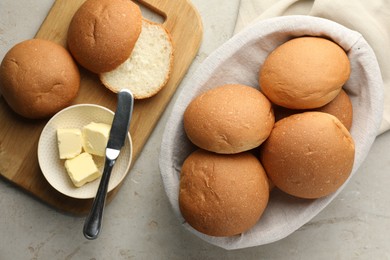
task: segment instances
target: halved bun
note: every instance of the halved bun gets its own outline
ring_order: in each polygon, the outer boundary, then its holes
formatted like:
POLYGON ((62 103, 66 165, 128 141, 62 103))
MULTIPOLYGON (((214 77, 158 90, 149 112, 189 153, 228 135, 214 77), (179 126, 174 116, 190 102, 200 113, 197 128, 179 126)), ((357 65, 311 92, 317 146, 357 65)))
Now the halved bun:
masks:
POLYGON ((65 48, 58 44, 53 42, 41 39, 31 39, 17 44, 8 51, 1 64, 0 71, 0 90, 5 100, 14 111, 24 117, 33 119, 49 117, 70 104, 77 95, 80 84, 80 76, 78 68, 71 55, 65 48))
POLYGON ((135 99, 142 99, 150 97, 158 93, 166 84, 169 78, 173 63, 173 47, 170 35, 166 29, 162 25, 143 19, 142 26, 142 31, 137 41, 130 57, 123 63, 114 70, 100 74, 100 78, 102 82, 107 88, 116 93, 122 89, 129 89, 133 94, 135 99))
POLYGON ((109 71, 114 69, 126 60, 130 55, 138 38, 141 31, 142 16, 139 6, 128 0, 88 0, 75 12, 68 29, 67 42, 70 51, 78 63, 87 69, 95 73, 99 73, 109 71))

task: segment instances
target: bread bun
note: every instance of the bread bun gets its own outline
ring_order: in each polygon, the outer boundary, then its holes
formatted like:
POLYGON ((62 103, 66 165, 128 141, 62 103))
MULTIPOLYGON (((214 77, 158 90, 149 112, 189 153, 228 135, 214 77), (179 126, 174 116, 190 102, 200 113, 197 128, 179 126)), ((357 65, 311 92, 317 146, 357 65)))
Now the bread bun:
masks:
POLYGON ((8 51, 1 64, 0 71, 0 90, 5 100, 14 111, 24 117, 33 119, 49 117, 63 108, 69 105, 77 95, 80 84, 80 76, 78 68, 71 56, 65 48, 53 42, 40 39, 31 39, 17 44, 8 51))
POLYGON ((187 223, 200 232, 212 236, 232 236, 245 232, 257 223, 266 207, 269 197, 269 190, 267 178, 263 168, 257 158, 249 152, 231 155, 227 155, 217 154, 203 150, 197 150, 190 155, 185 161, 181 169, 179 197, 179 205, 182 214, 187 223))
MULTIPOLYGON (((347 93, 342 89, 338 95, 330 102, 324 106, 311 110, 314 111, 329 113, 339 119, 348 130, 350 130, 352 125, 353 117, 353 109, 351 101, 347 93)), ((298 110, 288 109, 275 105, 273 106, 275 117, 275 121, 279 121, 280 119, 284 118, 293 114, 300 113, 304 112, 309 110, 298 110)))
POLYGON ((353 116, 353 109, 351 101, 347 93, 343 90, 341 90, 339 94, 330 102, 324 106, 316 109, 317 110, 315 111, 328 113, 334 116, 339 119, 348 130, 350 130, 352 126, 353 116))
POLYGON ((75 12, 68 29, 67 42, 70 51, 78 63, 87 69, 95 73, 99 73, 109 71, 114 69, 126 60, 130 55, 138 38, 141 31, 141 27, 142 17, 140 9, 136 4, 128 0, 88 0, 75 12))
POLYGON ((170 35, 163 26, 144 19, 142 23, 142 31, 129 58, 115 69, 111 71, 99 74, 102 82, 107 88, 116 93, 122 89, 129 89, 133 94, 135 99, 141 99, 150 97, 158 93, 166 84, 169 78, 173 63, 173 47, 170 35))
POLYGON ((291 109, 309 109, 321 107, 328 103, 336 97, 344 84, 348 80, 350 73, 350 65, 348 57, 343 49, 335 43, 327 39, 315 37, 301 37, 290 40, 276 48, 266 59, 259 73, 259 83, 262 91, 273 103, 291 109))
POLYGON ((188 137, 193 143, 201 148, 218 153, 227 154, 238 153, 252 149, 260 145, 269 135, 274 124, 274 117, 272 107, 269 101, 261 92, 254 88, 248 86, 236 84, 230 85, 223 85, 207 91, 194 99, 188 106, 184 114, 184 128, 188 137))
POLYGON ((307 112, 287 117, 275 123, 275 126, 266 142, 261 146, 261 161, 266 171, 268 176, 276 186, 283 191, 291 195, 302 198, 319 198, 330 194, 334 192, 346 181, 350 174, 353 166, 355 150, 353 140, 349 132, 337 118, 329 114, 321 112, 307 112))

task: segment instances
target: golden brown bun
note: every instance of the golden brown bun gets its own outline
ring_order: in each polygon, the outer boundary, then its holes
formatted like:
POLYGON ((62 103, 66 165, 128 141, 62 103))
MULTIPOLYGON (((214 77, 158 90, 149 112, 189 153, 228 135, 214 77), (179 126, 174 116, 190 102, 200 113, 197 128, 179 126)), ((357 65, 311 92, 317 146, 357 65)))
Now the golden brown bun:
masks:
POLYGON ((263 143, 260 159, 269 177, 278 188, 291 195, 302 198, 317 198, 325 196, 335 191, 346 181, 350 174, 353 166, 355 152, 353 139, 348 131, 337 118, 329 114, 321 112, 307 112, 287 117, 275 123, 274 127, 269 138, 263 143))
MULTIPOLYGON (((338 118, 349 131, 352 125, 353 117, 353 109, 351 101, 347 93, 342 89, 338 95, 330 102, 324 106, 311 110, 315 111, 328 113, 338 118)), ((279 121, 280 119, 284 118, 293 114, 306 112, 310 110, 295 110, 282 107, 275 105, 273 106, 275 117, 275 121, 279 121)))
POLYGON ((274 116, 271 104, 267 98, 258 90, 248 86, 237 84, 233 85, 224 85, 207 91, 194 99, 187 108, 184 114, 184 129, 189 139, 196 145, 203 149, 219 153, 228 154, 236 153, 252 149, 260 145, 269 135, 272 129, 274 122, 274 116))
POLYGON ((317 109, 316 110, 316 111, 328 113, 335 116, 335 117, 339 119, 348 130, 350 130, 352 125, 353 117, 353 109, 351 101, 347 93, 343 90, 336 96, 336 98, 326 105, 317 109))
POLYGON ((263 168, 257 158, 252 154, 247 152, 231 155, 226 155, 218 154, 202 150, 197 150, 186 159, 182 167, 180 179, 179 204, 181 212, 187 223, 197 230, 205 234, 212 236, 233 236, 244 232, 251 228, 260 218, 268 202, 269 196, 269 190, 267 178, 263 168))
POLYGON ((290 40, 276 48, 266 59, 259 73, 259 83, 264 94, 274 103, 281 106, 292 109, 308 109, 317 108, 325 105, 336 97, 344 84, 348 80, 350 73, 350 65, 348 57, 343 49, 332 41, 323 38, 313 37, 301 37, 290 40))
POLYGON ((267 179, 269 187, 269 191, 271 192, 275 187, 275 186, 271 179, 267 176, 267 179))
POLYGON ((53 42, 40 39, 25 40, 11 48, 5 56, 1 64, 0 71, 0 90, 5 100, 12 109, 17 113, 27 118, 35 119, 49 117, 63 108, 69 105, 76 96, 78 92, 80 83, 80 76, 78 68, 71 56, 65 48, 53 42))
POLYGON ((76 12, 72 19, 68 29, 67 42, 70 51, 78 63, 89 70, 95 73, 100 73, 110 71, 114 69, 126 60, 130 55, 138 38, 141 31, 142 18, 140 8, 134 2, 127 0, 87 0, 76 12))

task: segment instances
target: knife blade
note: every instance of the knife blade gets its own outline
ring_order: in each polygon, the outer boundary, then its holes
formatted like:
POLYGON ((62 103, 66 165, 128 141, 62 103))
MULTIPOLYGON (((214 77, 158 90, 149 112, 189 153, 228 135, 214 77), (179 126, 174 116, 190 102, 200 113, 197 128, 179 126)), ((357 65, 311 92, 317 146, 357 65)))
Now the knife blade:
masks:
POLYGON ((124 143, 127 135, 132 113, 133 107, 133 96, 131 92, 126 89, 122 89, 118 94, 118 99, 117 110, 114 117, 108 141, 107 148, 108 149, 120 150, 124 143))
POLYGON ((104 208, 110 176, 115 163, 125 142, 129 127, 133 110, 134 98, 132 94, 129 90, 124 89, 118 92, 118 98, 117 107, 112 124, 106 149, 105 163, 103 172, 95 198, 93 202, 91 210, 85 221, 83 230, 84 236, 88 239, 96 239, 100 233, 102 222, 104 208))

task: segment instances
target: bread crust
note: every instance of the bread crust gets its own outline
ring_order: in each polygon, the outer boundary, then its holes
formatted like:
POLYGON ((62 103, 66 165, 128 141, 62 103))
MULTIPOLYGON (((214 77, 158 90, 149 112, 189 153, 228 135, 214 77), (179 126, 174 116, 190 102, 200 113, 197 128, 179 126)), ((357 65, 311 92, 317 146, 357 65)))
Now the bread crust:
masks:
POLYGON ((337 118, 327 113, 319 112, 306 112, 290 116, 276 122, 270 136, 262 146, 260 155, 261 161, 269 177, 276 187, 289 194, 297 197, 310 199, 319 198, 330 194, 336 191, 348 178, 352 170, 355 152, 354 142, 349 132, 337 118))
POLYGON ((130 55, 138 38, 141 31, 142 16, 139 6, 128 0, 87 0, 75 13, 68 28, 67 43, 70 51, 78 63, 87 69, 95 73, 100 73, 109 71, 114 69, 126 60, 130 55))
POLYGON ((255 225, 263 213, 267 205, 269 197, 269 188, 267 178, 263 168, 257 158, 249 152, 231 155, 225 155, 217 154, 203 150, 197 150, 190 155, 185 161, 181 169, 179 199, 179 204, 181 212, 187 223, 197 230, 205 234, 212 236, 231 236, 243 233, 255 225))
POLYGON ((353 107, 350 99, 347 93, 343 90, 341 90, 339 94, 330 102, 324 106, 316 109, 317 110, 315 111, 328 113, 334 116, 339 119, 342 124, 349 130, 351 129, 353 120, 353 107))
POLYGON ((274 117, 273 110, 269 101, 261 92, 252 87, 238 84, 227 84, 215 88, 205 92, 197 97, 189 104, 184 113, 184 129, 189 139, 200 148, 218 153, 227 154, 237 153, 249 150, 258 147, 269 135, 274 124, 274 117))
POLYGON ((33 119, 49 117, 63 108, 69 105, 77 95, 80 84, 80 76, 78 68, 68 51, 60 45, 53 42, 41 39, 31 39, 17 44, 7 52, 1 64, 0 71, 0 90, 5 100, 14 111, 24 117, 33 119))
POLYGON ((290 40, 281 45, 271 52, 265 61, 259 72, 259 84, 264 94, 274 103, 280 106, 292 109, 308 109, 317 108, 325 105, 336 97, 344 84, 348 80, 350 73, 350 65, 348 57, 343 49, 335 43, 327 39, 316 37, 301 37, 290 40))

